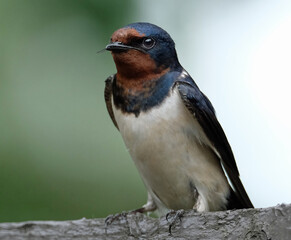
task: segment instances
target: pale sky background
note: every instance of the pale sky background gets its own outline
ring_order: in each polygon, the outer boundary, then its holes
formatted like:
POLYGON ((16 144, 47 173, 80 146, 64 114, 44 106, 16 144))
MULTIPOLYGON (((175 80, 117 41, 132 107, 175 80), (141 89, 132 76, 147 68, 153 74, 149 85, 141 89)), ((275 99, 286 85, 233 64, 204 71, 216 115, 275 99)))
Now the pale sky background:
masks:
POLYGON ((234 152, 242 180, 249 195, 256 207, 266 207, 285 202, 291 203, 291 155, 290 151, 291 119, 291 96, 290 92, 291 70, 291 2, 282 0, 276 1, 257 0, 253 1, 232 1, 228 0, 218 1, 151 1, 141 1, 139 7, 141 19, 157 24, 168 31, 176 43, 176 47, 181 64, 191 75, 204 93, 210 98, 216 110, 218 118, 224 129, 234 152), (163 12, 163 6, 167 6, 163 12))

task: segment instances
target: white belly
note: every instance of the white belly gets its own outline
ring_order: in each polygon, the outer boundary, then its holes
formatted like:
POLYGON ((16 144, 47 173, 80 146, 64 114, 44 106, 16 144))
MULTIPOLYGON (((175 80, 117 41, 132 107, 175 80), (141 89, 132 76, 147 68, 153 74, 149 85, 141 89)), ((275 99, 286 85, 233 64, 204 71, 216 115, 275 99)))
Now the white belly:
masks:
POLYGON ((226 202, 226 197, 229 192, 229 185, 221 167, 218 158, 211 149, 209 142, 197 121, 186 108, 181 99, 176 89, 171 94, 161 105, 150 110, 145 113, 141 112, 137 118, 134 114, 124 114, 113 106, 114 115, 121 134, 132 158, 136 165, 149 192, 156 196, 153 198, 158 198, 165 207, 171 209, 192 209, 196 201, 193 191, 193 186, 195 186, 200 196, 200 203, 198 211, 207 211, 223 209, 226 202))

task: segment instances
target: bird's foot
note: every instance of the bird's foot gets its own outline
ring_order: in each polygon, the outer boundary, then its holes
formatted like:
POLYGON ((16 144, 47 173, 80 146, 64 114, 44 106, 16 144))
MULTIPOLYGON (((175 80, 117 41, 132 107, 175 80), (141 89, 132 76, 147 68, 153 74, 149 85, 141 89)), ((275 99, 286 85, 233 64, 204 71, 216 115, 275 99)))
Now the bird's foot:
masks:
POLYGON ((129 212, 121 212, 123 213, 112 214, 106 217, 105 222, 106 227, 110 225, 115 221, 117 220, 121 220, 122 218, 126 218, 126 217, 129 212))
POLYGON ((120 213, 110 215, 106 217, 105 221, 105 225, 107 226, 111 225, 114 221, 124 219, 128 216, 127 215, 132 213, 134 214, 138 213, 142 213, 146 212, 144 207, 137 209, 126 212, 124 211, 120 213))
POLYGON ((185 212, 183 209, 181 209, 176 211, 174 210, 170 210, 166 215, 166 219, 169 223, 169 234, 172 235, 172 229, 173 227, 176 223, 179 218, 180 223, 181 221, 181 220, 185 212), (174 215, 172 218, 171 215, 174 215))

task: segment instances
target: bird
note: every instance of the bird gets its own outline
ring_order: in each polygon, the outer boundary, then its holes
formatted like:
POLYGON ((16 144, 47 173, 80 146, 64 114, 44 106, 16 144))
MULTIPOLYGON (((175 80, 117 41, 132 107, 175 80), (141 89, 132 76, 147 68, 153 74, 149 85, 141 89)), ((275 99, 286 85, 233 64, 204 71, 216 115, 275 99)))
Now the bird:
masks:
POLYGON ((178 59, 174 41, 166 31, 154 24, 143 22, 136 22, 125 26, 115 31, 105 49, 111 52, 117 72, 106 79, 104 95, 107 109, 113 123, 120 133, 131 157, 134 162, 148 193, 147 202, 136 211, 141 213, 154 212, 159 216, 166 214, 171 210, 176 211, 180 209, 193 209, 198 212, 221 211, 232 209, 253 208, 253 204, 249 198, 240 179, 239 173, 232 150, 225 134, 218 120, 214 109, 209 99, 202 92, 186 70, 181 65, 178 59))

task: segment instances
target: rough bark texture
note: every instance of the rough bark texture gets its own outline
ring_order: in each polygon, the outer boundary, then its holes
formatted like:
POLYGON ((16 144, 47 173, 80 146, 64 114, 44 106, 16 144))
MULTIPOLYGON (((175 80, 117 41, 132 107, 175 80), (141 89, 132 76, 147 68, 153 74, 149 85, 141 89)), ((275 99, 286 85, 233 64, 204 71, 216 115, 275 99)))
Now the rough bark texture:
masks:
POLYGON ((249 209, 230 211, 202 213, 196 213, 193 211, 186 211, 180 222, 179 219, 172 228, 172 235, 169 234, 169 223, 165 217, 154 219, 141 214, 132 214, 123 215, 106 227, 103 219, 85 219, 70 221, 33 221, 17 223, 0 223, 0 239, 7 240, 42 239, 46 240, 59 239, 63 240, 66 239, 136 239, 234 239, 255 240, 253 239, 268 240, 277 240, 291 239, 291 204, 287 205, 282 204, 275 207, 260 209, 249 209))

